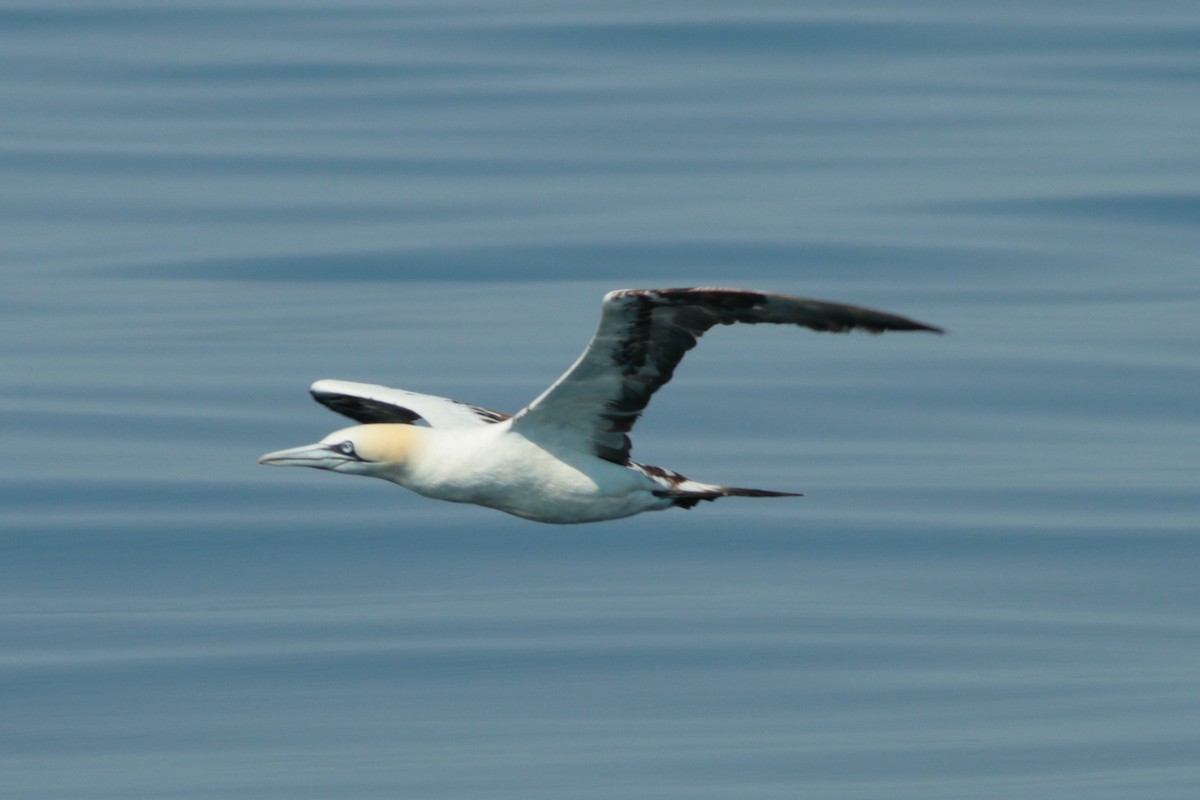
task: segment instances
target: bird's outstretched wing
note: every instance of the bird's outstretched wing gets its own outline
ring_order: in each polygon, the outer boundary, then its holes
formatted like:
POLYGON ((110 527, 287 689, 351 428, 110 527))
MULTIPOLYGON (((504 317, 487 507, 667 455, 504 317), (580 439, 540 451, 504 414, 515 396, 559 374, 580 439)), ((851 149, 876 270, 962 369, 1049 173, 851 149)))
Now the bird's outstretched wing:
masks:
POLYGON ((406 391, 377 385, 335 380, 321 380, 310 386, 310 392, 315 400, 333 410, 363 424, 384 423, 414 423, 422 419, 434 428, 457 428, 479 426, 508 419, 510 415, 445 398, 406 391))
POLYGON ((747 323, 793 324, 819 331, 840 332, 859 329, 875 333, 891 330, 943 332, 939 328, 896 315, 860 307, 771 293, 715 288, 618 290, 605 295, 598 329, 580 358, 548 389, 513 418, 513 429, 534 440, 589 453, 622 465, 629 461, 630 441, 627 435, 655 392, 670 380, 677 365, 705 331, 718 324, 747 323))

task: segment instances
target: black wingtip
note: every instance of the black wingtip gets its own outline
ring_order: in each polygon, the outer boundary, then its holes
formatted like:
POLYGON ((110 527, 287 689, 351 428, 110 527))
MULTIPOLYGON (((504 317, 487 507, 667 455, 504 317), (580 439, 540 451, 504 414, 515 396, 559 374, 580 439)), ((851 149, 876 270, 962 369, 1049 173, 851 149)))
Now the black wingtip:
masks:
POLYGON ((948 333, 946 329, 907 317, 878 311, 872 309, 860 308, 862 316, 857 319, 848 320, 849 323, 845 329, 859 327, 871 333, 882 333, 890 331, 911 332, 926 332, 941 335, 948 333))
POLYGON ((394 423, 411 424, 422 418, 415 412, 397 405, 368 398, 315 388, 308 390, 315 401, 340 414, 362 424, 394 423))

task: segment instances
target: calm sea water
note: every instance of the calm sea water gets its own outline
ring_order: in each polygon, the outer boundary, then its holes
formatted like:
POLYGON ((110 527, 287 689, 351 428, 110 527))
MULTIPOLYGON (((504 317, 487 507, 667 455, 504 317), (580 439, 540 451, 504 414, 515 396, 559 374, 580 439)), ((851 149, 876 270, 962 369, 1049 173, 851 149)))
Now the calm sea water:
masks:
POLYGON ((1200 9, 1184 2, 735 2, 107 2, 9 4, 0 10, 0 425, 0 791, 6 798, 956 798, 1194 798, 1200 790, 1200 270, 1200 9), (382 483, 254 465, 260 452, 313 441, 343 422, 308 400, 306 385, 322 376, 380 382, 515 411, 560 373, 589 337, 604 290, 690 283, 747 286, 878 306, 949 327, 951 336, 835 336, 761 328, 717 330, 693 353, 638 427, 637 457, 707 480, 806 492, 799 501, 735 501, 574 529, 538 526, 481 509, 433 503, 382 483))

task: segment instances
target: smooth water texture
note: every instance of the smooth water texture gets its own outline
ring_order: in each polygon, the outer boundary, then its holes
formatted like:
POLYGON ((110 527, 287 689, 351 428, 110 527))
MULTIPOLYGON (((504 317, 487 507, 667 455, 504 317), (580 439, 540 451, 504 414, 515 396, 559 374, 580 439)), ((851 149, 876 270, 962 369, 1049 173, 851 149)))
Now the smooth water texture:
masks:
POLYGON ((910 798, 1192 799, 1200 789, 1200 313, 1200 12, 1192 2, 735 2, 154 3, 11 3, 0 10, 0 425, 0 795, 18 800, 130 798, 910 798), (950 335, 833 336, 765 327, 717 329, 690 355, 636 430, 636 457, 704 480, 805 492, 800 500, 735 500, 586 527, 539 526, 486 510, 428 501, 381 482, 255 465, 259 453, 313 441, 344 422, 307 399, 308 383, 326 377, 379 382, 515 411, 552 381, 584 346, 609 288, 700 284, 746 286, 876 306, 948 327, 950 335))

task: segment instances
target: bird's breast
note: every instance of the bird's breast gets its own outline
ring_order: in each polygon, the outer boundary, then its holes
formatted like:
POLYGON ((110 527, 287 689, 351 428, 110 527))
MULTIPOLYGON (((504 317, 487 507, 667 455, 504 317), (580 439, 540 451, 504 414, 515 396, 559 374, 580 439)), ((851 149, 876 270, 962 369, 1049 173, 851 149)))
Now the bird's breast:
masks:
POLYGON ((646 502, 654 498, 646 491, 645 478, 625 468, 586 454, 553 452, 518 434, 488 430, 438 432, 404 478, 397 482, 418 493, 438 499, 482 505, 527 518, 551 522, 575 522, 624 516, 646 510, 646 502))

